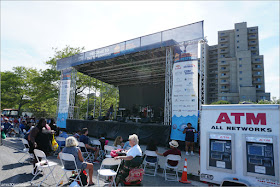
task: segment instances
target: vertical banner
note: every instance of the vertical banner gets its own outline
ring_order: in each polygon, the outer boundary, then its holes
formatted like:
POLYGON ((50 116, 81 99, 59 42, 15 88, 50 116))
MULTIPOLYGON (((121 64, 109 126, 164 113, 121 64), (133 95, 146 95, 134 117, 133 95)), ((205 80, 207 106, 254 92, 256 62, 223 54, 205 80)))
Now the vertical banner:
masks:
MULTIPOLYGON (((197 42, 185 43, 179 46, 175 51, 175 58, 173 66, 173 78, 172 101, 172 120, 171 139, 185 141, 185 134, 183 134, 184 129, 186 128, 188 123, 191 123, 193 128, 194 127, 197 131, 198 117, 198 70, 197 51, 198 47, 197 42)), ((196 137, 195 140, 196 143, 196 137)))
POLYGON ((69 102, 70 90, 71 82, 71 78, 72 68, 69 68, 62 71, 62 75, 60 89, 59 104, 57 120, 57 126, 61 128, 66 128, 66 120, 68 116, 69 102))

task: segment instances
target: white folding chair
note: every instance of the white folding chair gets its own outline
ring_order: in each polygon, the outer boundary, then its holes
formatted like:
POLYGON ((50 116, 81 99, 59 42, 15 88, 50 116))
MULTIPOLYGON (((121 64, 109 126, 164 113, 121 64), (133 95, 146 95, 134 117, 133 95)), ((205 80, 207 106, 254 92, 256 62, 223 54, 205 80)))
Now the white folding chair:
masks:
POLYGON ((56 181, 53 172, 54 169, 57 164, 57 163, 50 161, 48 161, 44 152, 38 149, 34 149, 34 154, 38 162, 35 165, 35 167, 37 167, 35 174, 35 175, 30 182, 32 186, 33 184, 32 182, 40 172, 42 170, 48 168, 50 171, 43 179, 38 186, 40 186, 47 177, 51 174, 56 184, 56 181), (41 162, 40 160, 41 158, 41 162))
POLYGON ((75 162, 75 157, 71 154, 64 153, 60 153, 59 156, 60 160, 62 164, 62 169, 64 172, 64 173, 60 179, 56 186, 58 186, 63 178, 65 176, 68 182, 70 178, 67 177, 67 172, 73 172, 73 171, 78 174, 77 175, 74 179, 70 179, 77 182, 80 182, 81 185, 82 183, 80 175, 81 170, 77 168, 76 161, 75 162), (70 162, 74 163, 75 169, 69 170, 71 169, 65 169, 65 165, 64 167, 65 162, 70 162))
POLYGON ((164 169, 165 180, 169 181, 179 181, 178 173, 178 169, 179 161, 181 160, 181 156, 177 155, 173 155, 171 154, 166 157, 166 162, 163 169, 164 169), (174 161, 178 161, 178 164, 176 166, 172 166, 168 164, 168 160, 174 161), (175 170, 175 174, 169 173, 166 172, 167 167, 168 168, 170 168, 175 170), (175 176, 175 180, 174 179, 170 180, 168 179, 168 175, 171 176, 175 176))
POLYGON ((158 156, 155 151, 151 151, 147 150, 143 153, 145 154, 144 163, 143 161, 144 167, 145 175, 154 176, 156 176, 157 172, 158 164, 158 156), (154 168, 154 174, 152 175, 148 173, 147 174, 145 170, 148 163, 149 166, 154 166, 155 170, 154 168), (149 156, 154 157, 157 159, 156 162, 153 162, 147 161, 147 157, 149 156))
POLYGON ((84 160, 88 162, 93 162, 94 158, 93 154, 91 153, 93 152, 89 152, 86 147, 84 143, 83 142, 79 142, 79 145, 78 146, 80 147, 84 160))
POLYGON ((114 147, 112 146, 105 145, 104 147, 105 153, 105 157, 107 158, 111 158, 111 155, 110 154, 113 149, 114 151, 114 147))
POLYGON ((116 185, 115 178, 119 169, 121 163, 121 159, 116 160, 113 158, 106 158, 102 161, 101 166, 99 170, 97 170, 98 174, 97 178, 98 184, 99 187, 99 181, 100 175, 103 176, 108 177, 112 177, 112 181, 110 183, 111 186, 113 184, 115 187, 116 185), (107 169, 103 168, 106 166, 117 166, 117 167, 116 171, 115 171, 111 169, 107 169))
POLYGON ((97 155, 99 155, 97 159, 98 160, 103 160, 104 158, 104 150, 101 149, 101 142, 98 140, 92 140, 91 143, 92 145, 99 148, 99 154, 97 155))
POLYGON ((23 162, 19 162, 26 156, 29 156, 31 160, 32 158, 33 160, 33 155, 29 153, 29 149, 30 147, 28 141, 25 139, 21 139, 24 147, 25 148, 21 151, 25 154, 18 160, 18 162, 23 164, 23 162))

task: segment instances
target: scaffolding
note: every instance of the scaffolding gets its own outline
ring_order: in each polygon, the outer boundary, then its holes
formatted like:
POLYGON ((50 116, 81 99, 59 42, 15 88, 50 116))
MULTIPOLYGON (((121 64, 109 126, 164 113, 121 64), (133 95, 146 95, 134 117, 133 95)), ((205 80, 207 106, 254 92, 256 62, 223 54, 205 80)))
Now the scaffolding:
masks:
POLYGON ((172 119, 172 78, 173 60, 173 48, 171 47, 167 48, 166 49, 166 64, 165 69, 166 67, 165 74, 165 97, 164 114, 164 125, 171 125, 172 119))
POLYGON ((69 119, 74 119, 75 106, 75 102, 76 86, 77 70, 74 68, 72 68, 71 75, 70 91, 69 100, 68 118, 69 119))

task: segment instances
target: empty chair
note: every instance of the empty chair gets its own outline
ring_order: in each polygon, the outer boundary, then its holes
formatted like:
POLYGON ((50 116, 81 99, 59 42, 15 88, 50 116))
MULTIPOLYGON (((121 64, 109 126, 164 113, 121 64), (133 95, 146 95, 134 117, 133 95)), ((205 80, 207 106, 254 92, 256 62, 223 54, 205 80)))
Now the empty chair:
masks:
POLYGON ((78 145, 80 148, 85 161, 90 162, 91 162, 95 159, 93 159, 93 154, 87 150, 87 149, 84 143, 82 142, 77 142, 80 144, 78 145))
POLYGON ((114 147, 112 146, 105 145, 104 147, 105 151, 105 157, 107 158, 111 158, 111 155, 110 154, 113 149, 114 151, 114 147))
POLYGON ((31 159, 33 159, 33 156, 29 153, 29 149, 30 147, 28 141, 26 139, 22 139, 22 141, 24 148, 22 151, 24 154, 18 161, 19 163, 23 163, 24 162, 19 162, 26 156, 27 156, 31 159))
POLYGON ((101 166, 99 170, 97 170, 98 174, 97 178, 98 184, 99 187, 99 181, 100 175, 103 176, 108 177, 112 177, 112 181, 111 181, 110 185, 114 184, 115 187, 116 185, 115 178, 119 169, 121 163, 121 159, 116 160, 113 158, 106 158, 102 161, 101 166), (117 167, 116 171, 115 171, 111 169, 105 169, 106 166, 112 167, 113 166, 117 166, 117 167))
POLYGON ((143 162, 144 166, 145 175, 156 176, 157 172, 158 164, 158 156, 155 151, 152 151, 146 150, 144 154, 145 154, 144 163, 143 162), (154 168, 154 174, 152 175, 148 173, 147 174, 145 170, 149 168, 146 168, 148 163, 149 166, 153 166, 154 168), (154 162, 150 159, 149 158, 149 157, 153 157, 155 158, 155 162, 154 162))
POLYGON ((57 163, 50 161, 48 161, 44 152, 38 149, 34 149, 34 154, 38 162, 35 165, 37 168, 35 175, 30 182, 31 184, 32 185, 33 185, 32 181, 33 181, 40 172, 40 171, 48 168, 49 169, 49 173, 43 178, 44 179, 40 182, 39 187, 47 177, 51 174, 56 184, 56 181, 53 172, 54 169, 57 164, 57 163))
POLYGON ((171 154, 166 157, 166 161, 163 169, 164 169, 165 180, 170 181, 179 181, 178 173, 178 169, 179 161, 181 160, 181 156, 177 155, 173 155, 171 154), (178 161, 178 164, 176 166, 172 166, 168 164, 168 160, 174 161, 178 161), (173 169, 175 170, 175 174, 167 173, 166 170, 167 169, 169 168, 173 169), (168 175, 171 176, 175 176, 175 179, 171 179, 171 180, 168 179, 168 175))
POLYGON ((59 152, 62 150, 65 145, 66 138, 64 137, 60 137, 58 136, 55 138, 59 146, 58 151, 59 152))
POLYGON ((80 182, 81 185, 82 183, 80 175, 81 169, 78 169, 75 159, 75 158, 72 154, 64 153, 60 153, 59 156, 62 166, 62 171, 63 169, 64 173, 60 179, 57 184, 57 186, 59 185, 61 180, 62 180, 65 175, 66 178, 68 182, 69 180, 69 178, 67 176, 67 172, 72 172, 74 171, 77 175, 74 179, 70 179, 74 181, 80 182), (66 168, 64 166, 65 162, 73 162, 73 164, 74 168, 72 170, 68 169, 64 169, 66 168))

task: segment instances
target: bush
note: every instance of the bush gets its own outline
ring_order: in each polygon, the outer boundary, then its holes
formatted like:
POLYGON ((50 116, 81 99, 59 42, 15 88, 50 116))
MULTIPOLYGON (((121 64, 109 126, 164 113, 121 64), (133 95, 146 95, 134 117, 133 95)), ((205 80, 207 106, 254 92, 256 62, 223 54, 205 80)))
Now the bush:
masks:
POLYGON ((228 101, 223 100, 219 100, 219 101, 211 103, 211 105, 224 104, 232 104, 228 101))

